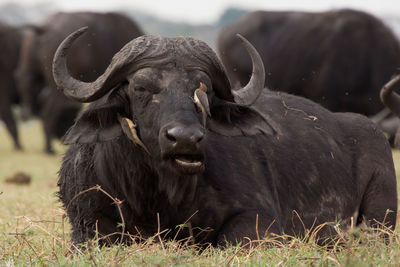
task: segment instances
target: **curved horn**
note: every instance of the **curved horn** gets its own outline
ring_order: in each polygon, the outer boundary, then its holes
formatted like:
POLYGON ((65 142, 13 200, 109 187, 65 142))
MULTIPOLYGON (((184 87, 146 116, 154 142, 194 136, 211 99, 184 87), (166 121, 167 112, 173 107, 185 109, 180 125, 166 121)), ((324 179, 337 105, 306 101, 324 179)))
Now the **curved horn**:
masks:
POLYGON ((382 102, 390 109, 391 109, 393 113, 400 117, 400 95, 395 92, 394 91, 395 87, 400 85, 400 75, 398 75, 395 77, 387 83, 385 84, 380 93, 380 97, 382 102))
POLYGON ((97 78, 94 82, 88 83, 76 79, 71 76, 68 70, 66 62, 67 53, 73 42, 88 30, 88 27, 83 27, 69 35, 59 46, 54 56, 53 63, 53 76, 58 89, 71 99, 81 102, 90 102, 99 98, 109 91, 109 89, 117 83, 116 77, 110 77, 121 64, 118 60, 112 62, 103 74, 97 78))
POLYGON ((257 99, 262 91, 264 87, 265 79, 265 71, 263 63, 261 58, 259 54, 252 44, 248 41, 241 35, 237 34, 236 36, 242 41, 251 58, 252 62, 252 75, 247 85, 239 90, 231 90, 234 97, 235 102, 242 105, 249 106, 253 104, 257 99))

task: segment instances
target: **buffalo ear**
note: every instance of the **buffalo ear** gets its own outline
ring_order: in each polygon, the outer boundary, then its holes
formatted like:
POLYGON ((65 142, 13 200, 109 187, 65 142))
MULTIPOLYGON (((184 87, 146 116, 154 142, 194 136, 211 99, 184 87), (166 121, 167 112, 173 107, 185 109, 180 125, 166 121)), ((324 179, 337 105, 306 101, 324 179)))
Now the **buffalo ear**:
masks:
POLYGON ((268 118, 254 108, 245 106, 221 100, 212 106, 211 112, 212 116, 212 119, 208 120, 207 125, 208 129, 213 132, 226 136, 243 136, 264 135, 271 136, 276 134, 277 132, 272 125, 268 118))
POLYGON ((129 110, 129 101, 125 94, 126 85, 119 85, 98 100, 90 104, 88 108, 78 117, 74 125, 68 130, 63 139, 63 143, 67 145, 81 143, 79 144, 88 143, 93 143, 109 141, 117 138, 125 134, 124 133, 118 120, 118 114, 128 117, 130 117, 129 110))

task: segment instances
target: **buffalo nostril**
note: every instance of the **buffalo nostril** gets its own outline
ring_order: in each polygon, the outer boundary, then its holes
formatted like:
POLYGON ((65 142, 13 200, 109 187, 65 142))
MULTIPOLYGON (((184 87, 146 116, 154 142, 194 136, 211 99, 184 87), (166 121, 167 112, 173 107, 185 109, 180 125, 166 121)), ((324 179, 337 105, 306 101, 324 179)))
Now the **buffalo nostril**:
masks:
POLYGON ((185 127, 177 126, 167 130, 165 133, 165 138, 171 142, 182 145, 184 144, 191 145, 199 143, 204 137, 204 131, 196 127, 185 127))
POLYGON ((174 136, 172 132, 168 131, 167 131, 165 135, 168 140, 174 142, 176 142, 176 138, 174 136))
POLYGON ((199 132, 196 133, 191 136, 191 141, 194 143, 198 143, 202 141, 204 137, 204 134, 203 133, 199 131, 199 132))

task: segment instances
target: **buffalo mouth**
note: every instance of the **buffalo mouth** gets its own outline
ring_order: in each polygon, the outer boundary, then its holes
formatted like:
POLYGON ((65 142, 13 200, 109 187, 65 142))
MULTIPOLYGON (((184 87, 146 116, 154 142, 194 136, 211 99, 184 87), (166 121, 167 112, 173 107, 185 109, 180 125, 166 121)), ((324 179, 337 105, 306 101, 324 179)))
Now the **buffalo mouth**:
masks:
POLYGON ((168 156, 168 160, 172 168, 176 171, 183 174, 190 175, 191 175, 202 172, 204 169, 204 157, 200 154, 176 154, 168 156))

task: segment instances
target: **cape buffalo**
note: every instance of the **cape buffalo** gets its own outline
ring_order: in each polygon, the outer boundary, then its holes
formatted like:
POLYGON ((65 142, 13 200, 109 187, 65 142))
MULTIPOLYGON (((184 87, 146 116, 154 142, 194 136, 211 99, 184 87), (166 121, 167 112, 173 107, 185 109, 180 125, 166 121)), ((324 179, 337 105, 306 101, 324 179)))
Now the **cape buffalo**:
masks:
MULTIPOLYGON (((242 41, 252 59, 253 74, 248 84, 239 90, 231 90, 230 83, 215 53, 202 41, 183 37, 171 38, 147 35, 135 39, 122 48, 114 57, 106 71, 92 83, 83 82, 70 76, 66 64, 66 56, 70 46, 87 29, 80 29, 65 39, 56 52, 53 64, 54 77, 59 90, 72 99, 82 102, 92 102, 67 133, 64 142, 70 145, 64 157, 59 174, 59 195, 72 225, 72 242, 80 243, 98 234, 106 244, 121 241, 121 231, 146 238, 168 228, 167 238, 190 238, 200 244, 224 245, 262 237, 267 233, 301 234, 305 230, 329 221, 347 227, 354 218, 354 224, 365 223, 376 227, 381 222, 394 229, 396 221, 397 205, 396 179, 390 146, 381 131, 365 116, 349 113, 333 113, 304 98, 263 89, 265 74, 262 61, 254 47, 241 36, 242 41), (98 184, 103 191, 89 189, 98 184)), ((333 228, 325 227, 319 232, 321 238, 333 234, 333 228)))
POLYGON ((400 45, 392 31, 377 18, 369 14, 354 10, 344 9, 318 13, 300 12, 281 12, 259 11, 249 13, 237 21, 222 29, 218 38, 218 48, 221 59, 231 80, 243 85, 247 82, 251 72, 251 62, 243 55, 245 51, 235 37, 235 33, 240 33, 254 45, 260 53, 266 68, 266 77, 265 84, 268 88, 303 96, 321 104, 332 111, 349 112, 355 112, 370 116, 379 112, 384 107, 379 99, 379 91, 387 80, 395 73, 399 71, 400 63, 400 45))
POLYGON ((78 27, 90 26, 89 33, 72 48, 68 60, 69 67, 72 75, 86 81, 91 81, 104 71, 114 54, 133 38, 137 37, 143 34, 137 25, 130 19, 122 14, 111 13, 74 12, 72 13, 57 13, 47 18, 42 26, 36 27, 23 41, 20 61, 16 74, 17 83, 22 96, 24 114, 32 114, 39 115, 43 123, 46 140, 46 152, 52 153, 51 140, 55 137, 62 137, 66 131, 73 123, 75 118, 81 107, 80 103, 68 99, 56 90, 51 71, 52 58, 58 46, 67 35, 78 27))
POLYGON ((0 58, 0 120, 3 120, 13 140, 15 149, 21 149, 21 145, 18 136, 17 126, 11 108, 13 104, 19 104, 19 97, 13 77, 14 71, 18 63, 19 57, 19 51, 23 34, 23 29, 18 27, 11 26, 6 24, 0 23, 0 50, 2 54, 0 58))

